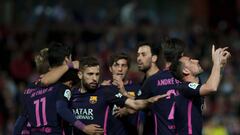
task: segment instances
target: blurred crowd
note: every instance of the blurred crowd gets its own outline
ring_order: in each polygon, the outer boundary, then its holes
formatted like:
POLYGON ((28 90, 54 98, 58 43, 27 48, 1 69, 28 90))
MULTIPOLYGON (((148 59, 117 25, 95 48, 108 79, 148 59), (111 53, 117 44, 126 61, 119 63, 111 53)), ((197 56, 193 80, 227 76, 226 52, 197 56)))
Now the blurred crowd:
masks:
POLYGON ((211 45, 214 44, 219 47, 222 46, 228 46, 232 55, 231 60, 224 70, 221 85, 217 93, 209 97, 205 98, 204 117, 204 135, 240 135, 240 97, 240 61, 240 32, 236 26, 230 25, 228 21, 221 20, 213 27, 207 23, 202 23, 193 19, 189 16, 186 21, 176 16, 172 18, 165 15, 160 14, 156 8, 154 0, 150 0, 150 8, 144 8, 144 4, 137 1, 117 3, 111 2, 107 4, 96 0, 97 4, 89 3, 93 6, 84 6, 83 0, 77 11, 72 2, 72 8, 67 7, 63 1, 52 4, 45 2, 33 4, 24 4, 19 1, 11 1, 1 2, 0 4, 6 11, 6 15, 0 26, 0 126, 0 134, 6 135, 11 134, 16 119, 21 110, 20 95, 23 90, 29 82, 35 79, 39 76, 36 71, 34 63, 34 55, 41 49, 48 46, 51 41, 55 41, 62 42, 72 47, 74 59, 77 59, 82 56, 90 55, 95 56, 101 61, 103 69, 102 74, 104 79, 109 77, 107 65, 107 60, 112 53, 123 51, 127 52, 132 58, 131 71, 128 77, 139 82, 142 75, 137 69, 136 62, 136 47, 139 42, 144 41, 148 41, 159 44, 162 39, 169 37, 177 37, 187 42, 189 55, 199 59, 201 64, 206 72, 200 76, 204 79, 210 74, 212 64, 210 54, 211 45), (11 11, 15 11, 13 16, 11 11), (178 21, 175 23, 171 22, 178 21))

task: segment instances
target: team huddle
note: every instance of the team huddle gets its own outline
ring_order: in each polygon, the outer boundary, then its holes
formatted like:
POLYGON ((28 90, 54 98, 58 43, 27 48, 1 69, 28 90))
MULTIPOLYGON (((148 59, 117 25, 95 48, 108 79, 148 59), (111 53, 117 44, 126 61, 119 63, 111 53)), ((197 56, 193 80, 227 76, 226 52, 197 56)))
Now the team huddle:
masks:
POLYGON ((16 121, 14 129, 14 135, 100 135, 192 135, 202 135, 202 110, 204 102, 204 97, 217 91, 221 78, 221 72, 226 64, 231 55, 227 50, 227 47, 215 49, 213 44, 211 55, 213 64, 211 73, 206 82, 202 82, 198 76, 203 72, 198 60, 190 58, 185 52, 186 44, 181 40, 173 38, 161 42, 160 46, 147 43, 142 43, 137 46, 137 62, 139 71, 143 72, 145 76, 142 82, 136 83, 127 78, 130 67, 131 60, 127 54, 123 52, 113 54, 110 58, 108 64, 109 71, 111 72, 111 79, 101 81, 101 66, 98 60, 94 56, 83 57, 78 60, 72 60, 71 55, 71 49, 60 43, 53 43, 48 48, 42 49, 35 58, 36 67, 41 76, 35 81, 29 84, 22 94, 23 111, 16 121))

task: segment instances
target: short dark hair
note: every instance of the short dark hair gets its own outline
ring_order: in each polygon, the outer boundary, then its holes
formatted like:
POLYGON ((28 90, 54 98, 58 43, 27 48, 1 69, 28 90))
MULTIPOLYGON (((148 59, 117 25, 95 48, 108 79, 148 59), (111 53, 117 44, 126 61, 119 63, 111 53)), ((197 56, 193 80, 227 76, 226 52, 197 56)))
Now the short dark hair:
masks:
POLYGON ((175 59, 174 61, 173 59, 171 66, 170 65, 170 70, 173 76, 180 81, 183 81, 184 74, 183 73, 183 64, 179 59, 175 59))
POLYGON ((143 46, 149 46, 151 51, 152 55, 156 55, 158 57, 162 50, 161 45, 148 42, 140 42, 137 47, 139 48, 143 46))
POLYGON ((76 69, 70 69, 65 73, 63 75, 59 80, 59 82, 63 82, 63 83, 68 81, 72 81, 73 85, 77 84, 80 80, 78 76, 78 70, 76 69))
POLYGON ((115 54, 114 54, 110 57, 109 61, 108 65, 109 63, 109 68, 111 66, 116 62, 121 59, 125 59, 127 62, 128 68, 130 68, 131 59, 129 57, 126 53, 122 52, 121 53, 115 54))
POLYGON ((157 56, 157 60, 156 63, 157 67, 162 68, 160 67, 164 67, 164 63, 163 65, 164 61, 163 63, 161 62, 165 60, 163 60, 162 51, 162 46, 158 43, 159 44, 147 42, 142 42, 138 44, 138 49, 143 46, 149 46, 152 54, 153 55, 157 56))
POLYGON ((80 64, 79 66, 81 71, 82 70, 85 68, 88 67, 100 66, 100 64, 96 58, 94 57, 83 57, 81 58, 80 59, 80 64))
POLYGON ((58 66, 62 65, 65 59, 65 57, 69 57, 71 54, 71 48, 68 46, 61 43, 53 42, 52 44, 51 42, 48 52, 48 58, 49 64, 51 67, 58 66))
POLYGON ((186 43, 183 41, 179 39, 175 38, 171 38, 169 39, 163 40, 161 44, 163 51, 163 56, 166 62, 172 62, 179 59, 183 54, 186 46, 186 43))

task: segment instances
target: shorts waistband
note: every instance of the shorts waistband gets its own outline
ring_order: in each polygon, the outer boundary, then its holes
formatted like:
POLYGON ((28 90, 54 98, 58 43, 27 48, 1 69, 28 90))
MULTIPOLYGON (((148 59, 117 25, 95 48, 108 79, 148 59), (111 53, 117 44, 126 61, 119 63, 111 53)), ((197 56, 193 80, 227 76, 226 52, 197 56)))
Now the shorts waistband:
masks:
POLYGON ((51 133, 53 129, 50 127, 41 127, 37 128, 31 128, 31 131, 34 132, 38 132, 51 133))

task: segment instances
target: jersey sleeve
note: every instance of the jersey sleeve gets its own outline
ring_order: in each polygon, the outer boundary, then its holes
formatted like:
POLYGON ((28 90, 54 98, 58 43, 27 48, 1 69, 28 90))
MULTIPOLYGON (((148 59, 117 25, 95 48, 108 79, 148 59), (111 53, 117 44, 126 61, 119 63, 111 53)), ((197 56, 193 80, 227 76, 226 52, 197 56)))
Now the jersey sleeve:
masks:
POLYGON ((60 85, 58 90, 59 90, 59 94, 56 104, 57 111, 60 116, 66 121, 72 124, 77 128, 81 130, 82 130, 85 125, 81 121, 77 120, 71 110, 69 109, 68 102, 69 101, 71 97, 71 92, 69 88, 64 85, 60 85))
POLYGON ((187 97, 189 98, 198 96, 199 98, 200 94, 200 89, 201 85, 197 83, 193 83, 185 82, 187 83, 183 83, 176 85, 177 88, 175 89, 179 90, 180 93, 186 97, 187 97))
POLYGON ((112 105, 115 104, 118 106, 123 107, 125 104, 126 99, 127 101, 127 97, 123 96, 118 90, 117 87, 111 86, 105 86, 104 89, 104 94, 107 102, 112 105))
POLYGON ((57 87, 58 91, 58 95, 57 99, 59 102, 59 100, 67 102, 70 100, 71 96, 71 90, 66 86, 62 84, 58 85, 58 89, 57 87))
POLYGON ((68 110, 68 101, 69 101, 71 97, 71 93, 70 89, 66 86, 62 84, 61 84, 57 86, 58 94, 57 100, 56 102, 56 106, 58 114, 65 120, 70 123, 72 123, 76 120, 74 116, 70 110, 69 108, 68 110))
POLYGON ((135 95, 134 93, 135 100, 136 99, 140 96, 141 92, 140 94, 141 89, 141 85, 140 84, 136 84, 134 88, 135 92, 134 90, 135 95))
POLYGON ((136 99, 145 99, 151 97, 153 95, 151 91, 152 87, 151 89, 152 85, 151 86, 152 79, 150 78, 148 79, 144 82, 142 86, 137 92, 137 93, 136 99))

